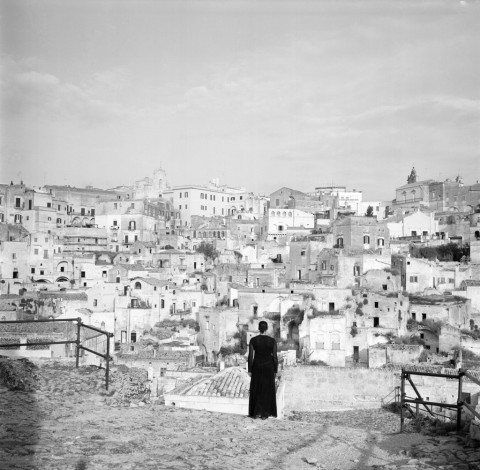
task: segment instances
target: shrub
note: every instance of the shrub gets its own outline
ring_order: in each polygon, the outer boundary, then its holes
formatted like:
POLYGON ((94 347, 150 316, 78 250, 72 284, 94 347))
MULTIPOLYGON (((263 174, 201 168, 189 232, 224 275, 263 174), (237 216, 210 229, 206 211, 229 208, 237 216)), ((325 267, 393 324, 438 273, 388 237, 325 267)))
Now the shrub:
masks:
POLYGON ((304 316, 304 310, 303 310, 298 307, 291 307, 284 316, 283 319, 284 323, 288 323, 292 321, 297 325, 301 324, 303 322, 304 316))

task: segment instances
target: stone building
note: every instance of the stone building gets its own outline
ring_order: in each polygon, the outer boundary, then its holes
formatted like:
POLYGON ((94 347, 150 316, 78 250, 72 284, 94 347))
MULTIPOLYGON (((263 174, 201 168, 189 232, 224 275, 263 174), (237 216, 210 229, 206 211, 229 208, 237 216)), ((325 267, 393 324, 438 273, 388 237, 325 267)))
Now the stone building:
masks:
POLYGON ((106 229, 107 233, 109 250, 118 252, 120 251, 129 252, 132 246, 136 241, 151 242, 159 241, 159 235, 161 230, 165 230, 166 226, 166 218, 171 216, 170 211, 161 204, 142 199, 135 200, 116 200, 99 203, 97 214, 95 218, 96 223, 99 228, 106 229))
POLYGON ((317 263, 315 273, 311 273, 315 280, 324 285, 335 286, 344 288, 349 287, 360 286, 362 281, 362 276, 367 272, 371 270, 380 270, 389 269, 391 264, 389 255, 375 252, 371 250, 350 250, 335 248, 326 248, 321 251, 317 257, 317 263))
POLYGON ((364 249, 381 250, 389 246, 389 232, 387 224, 383 221, 378 222, 374 217, 370 217, 348 216, 334 221, 332 227, 336 247, 350 249, 364 249))
POLYGON ((428 240, 436 236, 440 236, 438 222, 435 218, 433 212, 430 212, 415 210, 415 212, 404 214, 400 213, 389 218, 385 221, 389 231, 390 238, 411 237, 419 237, 423 240, 428 240))
POLYGON ((297 228, 299 232, 313 230, 315 226, 315 218, 314 214, 296 209, 268 209, 267 215, 264 219, 264 229, 263 234, 267 240, 278 240, 282 238, 286 238, 289 235, 294 236, 297 228))
POLYGON ((471 301, 462 297, 445 294, 441 295, 427 295, 429 296, 413 295, 409 296, 410 301, 408 314, 409 318, 417 321, 428 320, 436 321, 463 329, 470 327, 471 311, 471 301))
POLYGON ((164 196, 170 199, 175 209, 179 212, 178 226, 186 227, 190 228, 193 216, 216 217, 223 217, 235 214, 243 211, 252 209, 252 213, 257 209, 263 213, 260 202, 258 206, 254 204, 250 194, 246 192, 245 188, 236 188, 220 184, 218 179, 214 179, 207 185, 191 185, 177 186, 165 191, 164 196), (252 203, 247 206, 247 199, 252 203))
POLYGON ((316 280, 316 274, 311 271, 317 271, 317 260, 319 255, 323 249, 333 246, 333 234, 322 234, 310 235, 306 237, 295 237, 290 242, 290 252, 289 261, 287 269, 287 279, 296 280, 307 280, 312 281, 316 280))

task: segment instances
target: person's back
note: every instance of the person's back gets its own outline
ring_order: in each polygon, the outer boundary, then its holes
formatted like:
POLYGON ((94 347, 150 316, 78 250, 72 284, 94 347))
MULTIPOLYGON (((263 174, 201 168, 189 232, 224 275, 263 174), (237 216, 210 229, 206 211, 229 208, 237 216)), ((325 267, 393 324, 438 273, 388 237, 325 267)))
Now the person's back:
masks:
POLYGON ((251 339, 252 346, 254 350, 254 359, 261 360, 270 358, 271 360, 274 350, 275 340, 269 336, 263 335, 259 335, 251 339))
POLYGON ((278 367, 277 349, 276 342, 273 338, 265 335, 268 325, 264 320, 259 323, 260 335, 251 338, 249 345, 248 368, 251 377, 249 407, 249 415, 253 418, 260 417, 265 420, 268 416, 277 416, 275 382, 275 377, 278 367))

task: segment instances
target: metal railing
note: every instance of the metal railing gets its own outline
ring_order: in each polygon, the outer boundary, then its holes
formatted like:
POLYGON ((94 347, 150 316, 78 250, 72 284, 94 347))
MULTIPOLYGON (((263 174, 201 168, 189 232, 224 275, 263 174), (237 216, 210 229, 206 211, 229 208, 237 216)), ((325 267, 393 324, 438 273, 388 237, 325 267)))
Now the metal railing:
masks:
POLYGON ((404 424, 404 410, 408 410, 413 417, 418 417, 421 406, 434 418, 440 414, 433 412, 432 407, 437 407, 456 410, 456 423, 457 431, 461 430, 461 417, 463 408, 471 413, 475 418, 480 420, 480 414, 468 403, 462 397, 463 378, 465 377, 480 386, 480 380, 468 371, 459 369, 456 374, 449 374, 430 372, 419 372, 402 369, 400 392, 400 432, 403 432, 404 424), (458 380, 458 394, 456 403, 447 403, 433 402, 428 400, 424 400, 410 376, 426 376, 458 380), (405 391, 406 380, 408 381, 416 395, 417 398, 407 397, 405 391), (414 413, 408 404, 415 404, 415 413, 414 413))
MULTIPOLYGON (((106 390, 108 390, 109 384, 109 378, 110 362, 112 358, 110 355, 110 340, 113 336, 113 334, 95 327, 83 323, 81 318, 69 318, 67 319, 54 319, 32 320, 22 320, 0 321, 0 324, 34 324, 43 323, 66 322, 76 322, 77 326, 76 336, 76 340, 54 341, 45 341, 20 343, 14 343, 2 344, 0 341, 0 348, 4 347, 8 348, 24 346, 42 346, 60 344, 76 344, 76 368, 79 368, 80 356, 80 350, 85 350, 104 359, 106 372, 105 379, 106 390), (99 353, 99 352, 82 345, 81 336, 81 328, 83 327, 106 336, 106 354, 99 353)), ((27 336, 29 332, 26 332, 22 335, 27 336)))

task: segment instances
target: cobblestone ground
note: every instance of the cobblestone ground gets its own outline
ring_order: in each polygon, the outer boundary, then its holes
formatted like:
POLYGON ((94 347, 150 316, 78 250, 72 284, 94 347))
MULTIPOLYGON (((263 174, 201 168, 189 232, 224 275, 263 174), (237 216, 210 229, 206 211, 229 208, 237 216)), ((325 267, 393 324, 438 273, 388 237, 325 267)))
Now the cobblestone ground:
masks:
POLYGON ((373 468, 407 470, 441 468, 453 470, 480 470, 480 450, 464 446, 456 436, 427 436, 417 433, 398 434, 399 419, 397 415, 381 410, 332 413, 293 413, 283 420, 253 420, 243 416, 170 408, 155 404, 120 408, 107 406, 103 372, 94 369, 74 368, 49 364, 39 368, 40 389, 34 393, 12 392, 0 387, 0 469, 62 469, 84 470, 107 469, 243 469, 304 469, 311 468, 348 470, 373 468))

